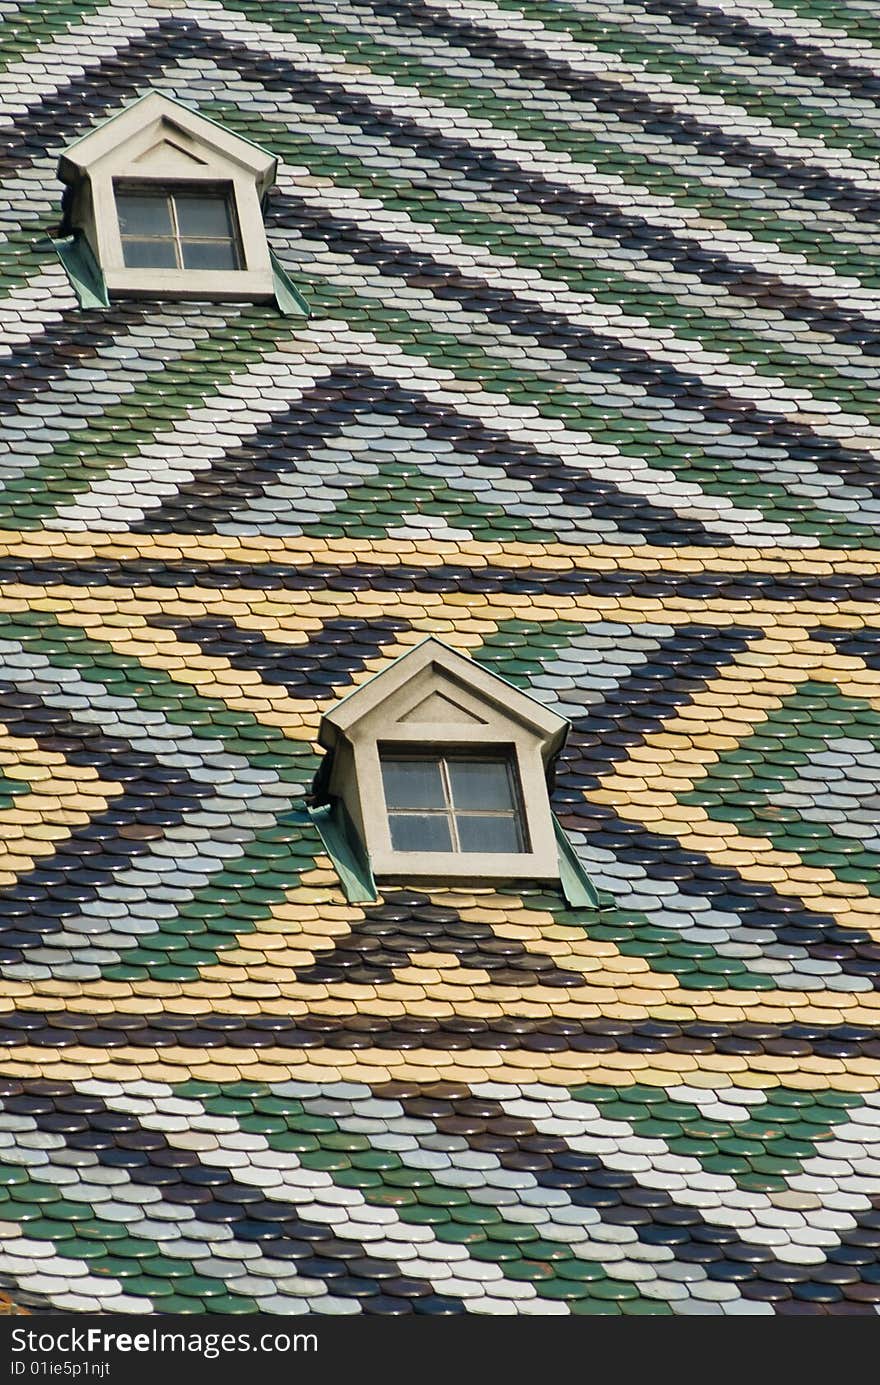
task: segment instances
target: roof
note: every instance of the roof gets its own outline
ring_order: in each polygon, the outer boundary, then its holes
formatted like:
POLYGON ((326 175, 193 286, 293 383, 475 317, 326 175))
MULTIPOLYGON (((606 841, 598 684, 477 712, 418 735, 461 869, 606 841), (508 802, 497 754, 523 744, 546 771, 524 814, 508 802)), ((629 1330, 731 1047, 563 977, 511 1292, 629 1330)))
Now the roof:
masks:
POLYGON ((324 1, 32 1, 0 12, 3 181, 0 557, 0 840, 0 1039, 0 1284, 19 1306, 67 1310, 471 1314, 875 1314, 880 1292, 877 772, 880 760, 877 348, 878 24, 866 4, 808 0, 324 1), (571 721, 553 805, 600 897, 600 907, 570 909, 549 889, 390 891, 375 906, 347 904, 314 824, 292 811, 316 771, 320 715, 431 633, 571 721), (308 322, 264 306, 126 302, 82 310, 50 243, 63 192, 54 174, 61 149, 150 89, 167 94, 280 156, 267 225, 273 250, 312 308, 308 322))

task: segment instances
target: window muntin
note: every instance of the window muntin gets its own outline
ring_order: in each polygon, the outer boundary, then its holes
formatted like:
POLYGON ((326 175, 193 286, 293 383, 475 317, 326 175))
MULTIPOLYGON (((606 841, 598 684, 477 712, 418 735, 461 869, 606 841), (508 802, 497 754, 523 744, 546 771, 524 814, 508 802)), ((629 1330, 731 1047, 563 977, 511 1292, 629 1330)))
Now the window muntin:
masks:
POLYGON ((457 752, 428 754, 387 749, 379 753, 392 848, 397 851, 510 854, 519 854, 526 850, 524 826, 515 768, 511 757, 474 755, 457 752))
POLYGON ((125 267, 188 270, 237 270, 241 268, 241 248, 230 190, 220 187, 201 188, 128 184, 117 185, 114 191, 125 267))

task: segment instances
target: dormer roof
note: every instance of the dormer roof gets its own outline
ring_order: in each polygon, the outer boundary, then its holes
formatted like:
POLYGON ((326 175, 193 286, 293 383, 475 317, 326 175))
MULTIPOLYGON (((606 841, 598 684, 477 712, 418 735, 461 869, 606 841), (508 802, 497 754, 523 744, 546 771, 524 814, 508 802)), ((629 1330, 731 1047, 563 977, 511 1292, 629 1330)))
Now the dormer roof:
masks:
POLYGON ((545 762, 558 752, 566 737, 569 722, 496 674, 431 635, 338 702, 323 718, 320 743, 331 748, 340 734, 349 736, 377 712, 391 721, 410 724, 414 735, 418 735, 419 725, 446 723, 450 727, 480 724, 480 703, 484 704, 496 725, 500 717, 532 734, 540 744, 545 762))
POLYGON ((206 162, 199 154, 210 154, 214 170, 218 159, 252 174, 261 198, 274 183, 278 161, 270 151, 226 129, 180 102, 159 92, 151 91, 138 99, 66 148, 59 159, 58 175, 65 184, 72 184, 109 164, 130 174, 140 172, 149 177, 152 168, 160 164, 164 173, 176 164, 181 177, 198 177, 200 169, 206 162))

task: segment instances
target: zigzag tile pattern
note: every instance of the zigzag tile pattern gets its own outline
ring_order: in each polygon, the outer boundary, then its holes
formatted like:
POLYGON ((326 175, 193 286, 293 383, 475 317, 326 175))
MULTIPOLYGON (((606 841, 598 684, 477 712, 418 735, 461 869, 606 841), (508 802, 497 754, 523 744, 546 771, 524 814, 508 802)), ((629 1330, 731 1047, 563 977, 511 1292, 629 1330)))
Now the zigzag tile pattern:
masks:
POLYGON ((852 0, 386 0, 2 0, 0 26, 0 1311, 330 1314, 876 1314, 880 1300, 880 796, 880 300, 880 19, 852 0), (599 892, 599 907, 574 909, 540 884, 425 890, 399 880, 372 906, 349 905, 304 806, 324 710, 433 633, 571 720, 552 804, 599 892), (305 323, 264 306, 139 302, 81 311, 47 239, 60 218, 59 150, 151 87, 187 102, 280 155, 267 236, 312 309, 305 323))

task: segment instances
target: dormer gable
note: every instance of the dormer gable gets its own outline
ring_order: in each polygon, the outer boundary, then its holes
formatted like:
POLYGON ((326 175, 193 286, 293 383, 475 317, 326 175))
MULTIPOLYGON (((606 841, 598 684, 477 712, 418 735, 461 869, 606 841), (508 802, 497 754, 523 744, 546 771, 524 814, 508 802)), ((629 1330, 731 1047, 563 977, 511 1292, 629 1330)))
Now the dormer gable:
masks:
POLYGON ((59 176, 68 186, 80 176, 93 176, 108 169, 118 176, 129 175, 146 156, 155 164, 157 157, 162 160, 162 172, 211 168, 217 170, 234 168, 248 172, 257 183, 259 196, 263 196, 274 183, 278 161, 269 151, 231 132, 182 103, 162 93, 151 91, 135 101, 66 148, 59 161, 59 176))
POLYGON ((340 701, 322 720, 322 744, 330 745, 336 732, 353 739, 380 732, 384 738, 410 735, 413 721, 435 733, 449 731, 485 738, 487 726, 496 734, 505 726, 510 734, 532 740, 540 749, 545 762, 563 744, 567 721, 509 683, 434 637, 429 637, 340 701))

